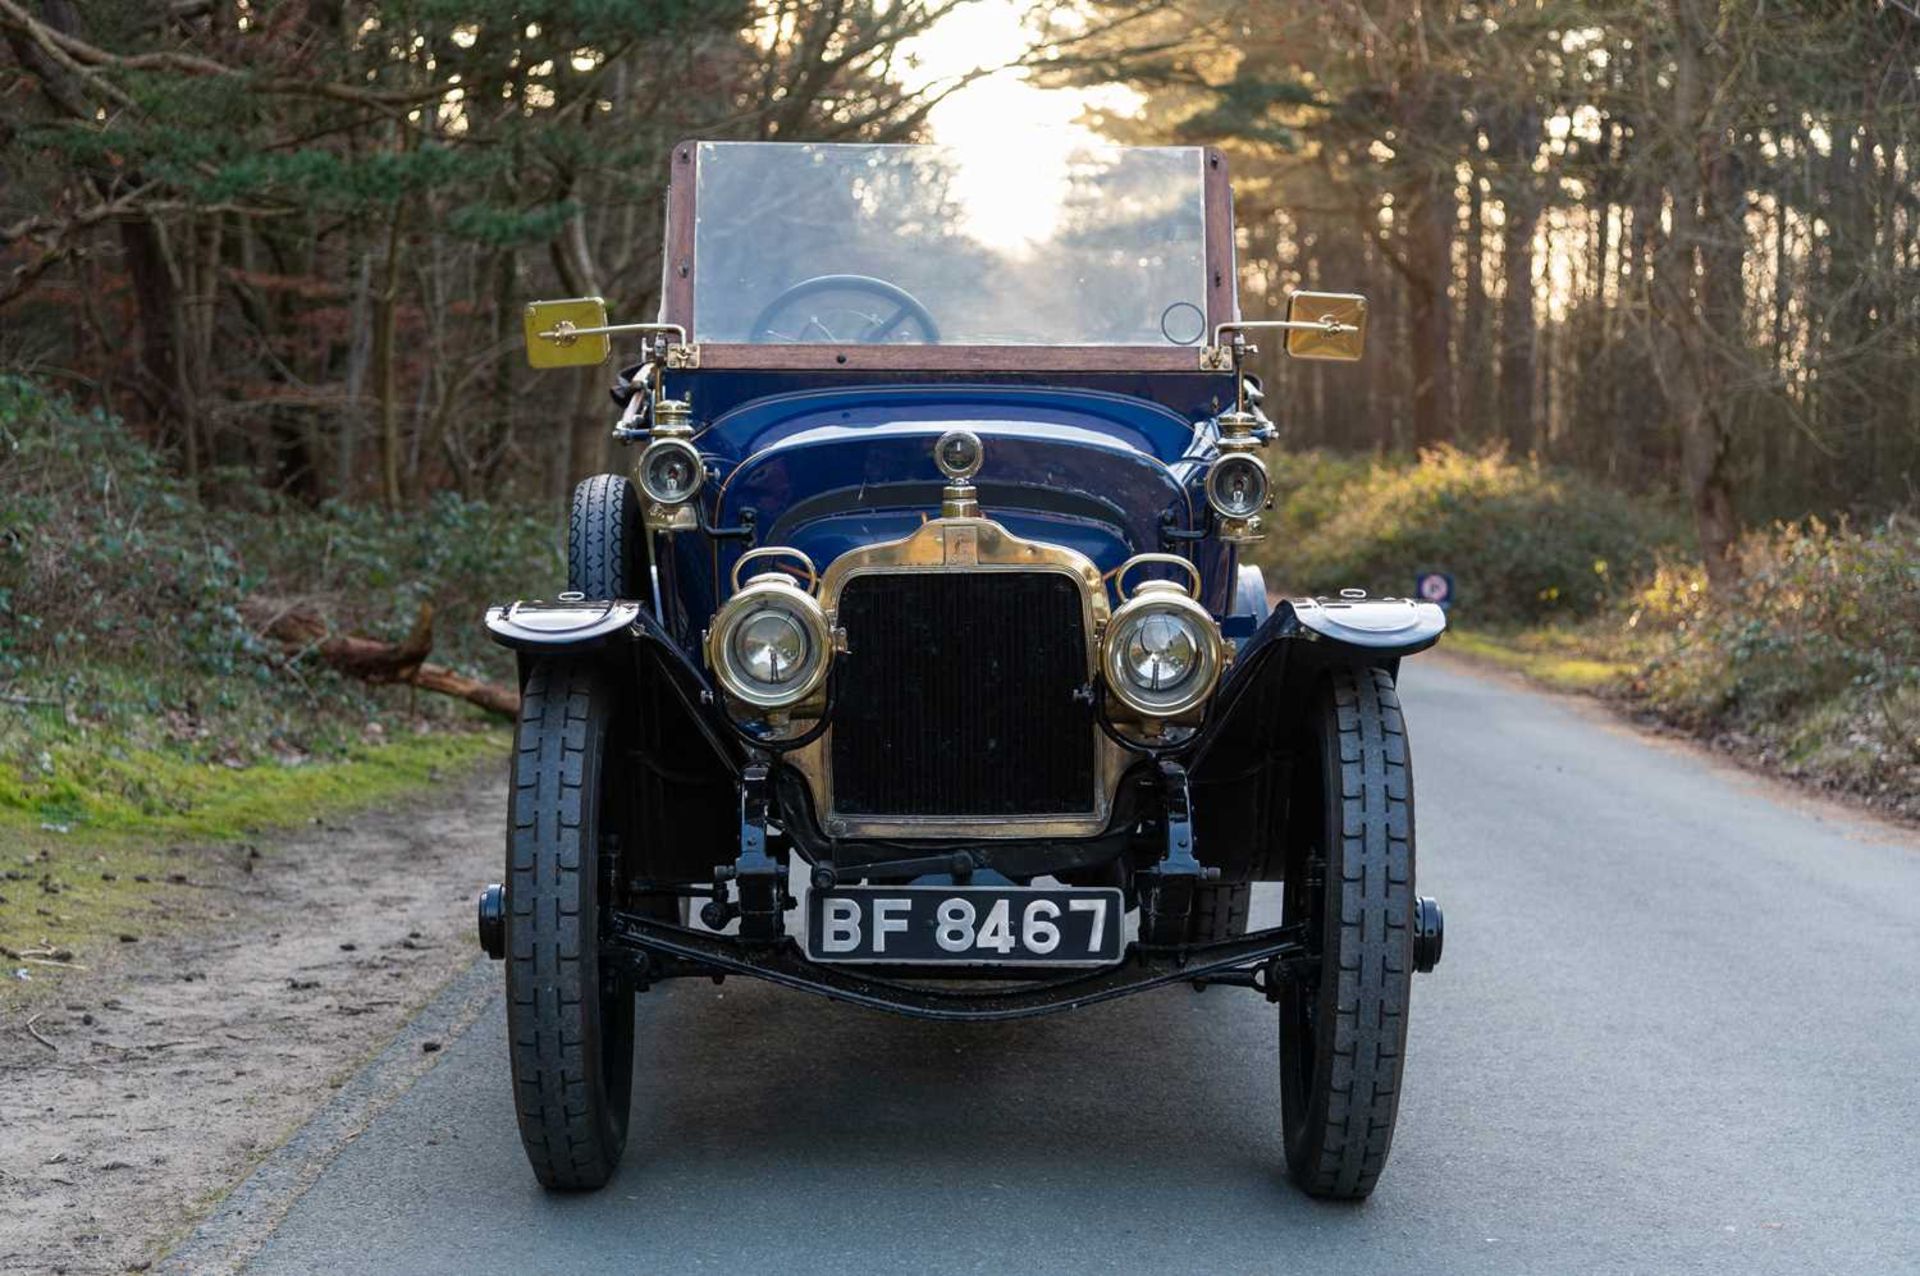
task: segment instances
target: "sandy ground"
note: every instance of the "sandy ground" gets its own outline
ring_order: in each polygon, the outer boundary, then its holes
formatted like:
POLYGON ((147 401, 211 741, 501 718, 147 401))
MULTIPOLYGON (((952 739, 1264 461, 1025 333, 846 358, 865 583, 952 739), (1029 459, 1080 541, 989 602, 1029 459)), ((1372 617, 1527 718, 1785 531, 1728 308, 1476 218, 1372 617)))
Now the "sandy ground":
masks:
POLYGON ((368 813, 241 848, 185 852, 183 866, 205 902, 200 916, 168 938, 122 946, 107 963, 67 975, 56 995, 0 1021, 0 1272, 100 1273, 144 1270, 263 1156, 294 1131, 454 973, 474 960, 473 900, 480 884, 498 877, 505 789, 494 766, 421 806, 368 813))

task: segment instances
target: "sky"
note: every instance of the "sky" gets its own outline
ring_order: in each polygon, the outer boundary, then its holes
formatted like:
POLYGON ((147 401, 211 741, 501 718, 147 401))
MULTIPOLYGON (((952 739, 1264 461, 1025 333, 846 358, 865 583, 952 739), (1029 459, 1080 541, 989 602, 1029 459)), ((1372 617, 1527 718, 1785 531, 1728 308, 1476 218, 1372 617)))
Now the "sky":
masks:
MULTIPOLYGON (((949 97, 930 115, 929 125, 935 141, 956 145, 1004 142, 1010 133, 1036 133, 1062 147, 1102 140, 1075 120, 1092 103, 1124 109, 1135 96, 1125 88, 1044 90, 1027 83, 1019 70, 1010 70, 978 80, 949 97)), ((956 78, 976 68, 1010 62, 1027 52, 1032 36, 1021 23, 1027 0, 980 0, 960 7, 904 49, 917 65, 905 78, 910 86, 956 78)))
MULTIPOLYGON (((931 141, 970 150, 959 177, 959 191, 970 207, 969 230, 978 240, 1011 248, 1021 241, 1045 237, 1057 222, 1062 189, 1053 192, 1035 186, 1030 176, 1052 159, 1079 147, 1106 141, 1077 120, 1090 105, 1126 114, 1138 96, 1123 87, 1047 90, 1031 85, 1020 70, 1005 70, 977 80, 949 96, 929 114, 931 141)), ((1002 65, 1027 53, 1032 37, 1021 22, 1029 0, 978 0, 955 9, 925 34, 902 48, 913 64, 900 78, 910 87, 952 80, 977 68, 1002 65)))

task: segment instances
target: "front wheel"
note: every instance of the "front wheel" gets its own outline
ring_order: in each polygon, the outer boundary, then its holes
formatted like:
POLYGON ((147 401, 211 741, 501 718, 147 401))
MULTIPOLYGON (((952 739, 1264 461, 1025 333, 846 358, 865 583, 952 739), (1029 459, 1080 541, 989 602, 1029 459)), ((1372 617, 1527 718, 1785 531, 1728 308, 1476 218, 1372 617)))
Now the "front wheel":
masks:
POLYGON ((599 950, 620 830, 620 803, 602 800, 614 713, 613 691, 601 670, 584 662, 549 658, 535 662, 523 690, 510 795, 505 928, 508 1030, 517 1117, 525 1151, 539 1182, 551 1189, 593 1189, 605 1185, 619 1162, 627 1137, 633 1059, 634 993, 627 979, 601 965, 599 950))
POLYGON ((1406 734, 1393 678, 1381 669, 1335 669, 1309 720, 1313 727, 1292 808, 1297 825, 1290 833, 1283 902, 1284 922, 1306 924, 1311 961, 1299 976, 1284 981, 1280 999, 1280 1057, 1284 1140, 1290 1176, 1314 1197, 1358 1200, 1371 1194, 1389 1154, 1400 1096, 1414 950, 1414 852, 1412 779, 1406 734))

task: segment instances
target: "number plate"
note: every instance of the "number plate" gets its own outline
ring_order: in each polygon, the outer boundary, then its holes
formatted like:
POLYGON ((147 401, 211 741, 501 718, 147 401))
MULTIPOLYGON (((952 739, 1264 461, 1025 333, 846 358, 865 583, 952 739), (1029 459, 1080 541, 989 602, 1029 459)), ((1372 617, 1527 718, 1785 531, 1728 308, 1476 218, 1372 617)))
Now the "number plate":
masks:
POLYGON ((1124 904, 1119 889, 1033 888, 987 886, 871 886, 809 891, 807 953, 814 961, 880 964, 1055 965, 1103 966, 1120 960, 1123 942, 1124 904))

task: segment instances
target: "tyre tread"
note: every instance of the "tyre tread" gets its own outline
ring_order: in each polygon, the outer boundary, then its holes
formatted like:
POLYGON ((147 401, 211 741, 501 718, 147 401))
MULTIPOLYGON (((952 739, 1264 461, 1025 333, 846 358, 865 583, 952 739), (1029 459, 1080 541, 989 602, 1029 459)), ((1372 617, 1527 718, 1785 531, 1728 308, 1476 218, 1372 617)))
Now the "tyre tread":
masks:
POLYGON ((1339 773, 1339 828, 1327 831, 1340 842, 1337 990, 1331 1072, 1324 1121, 1305 1132, 1306 1146, 1291 1161, 1297 1183, 1312 1196, 1359 1200, 1373 1191, 1390 1151, 1401 1091, 1412 958, 1413 872, 1414 860, 1412 778, 1404 721, 1393 678, 1383 669, 1335 670, 1331 690, 1339 773))
POLYGON ((630 481, 621 475, 599 474, 581 481, 574 490, 569 513, 568 538, 568 588, 592 599, 630 599, 636 596, 640 532, 638 501, 630 481))
POLYGON ((510 801, 507 982, 509 994, 509 1030, 516 1113, 527 1156, 541 1184, 557 1189, 590 1189, 608 1180, 623 1150, 624 1136, 609 1133, 603 1098, 596 1102, 598 1060, 593 1054, 587 1017, 598 1012, 597 960, 587 949, 595 891, 593 858, 585 854, 587 763, 596 699, 604 695, 595 670, 578 664, 542 660, 533 667, 524 690, 510 801))
POLYGON ((1238 937, 1247 933, 1252 891, 1251 883, 1209 883, 1195 887, 1189 942, 1201 943, 1218 942, 1238 937))

